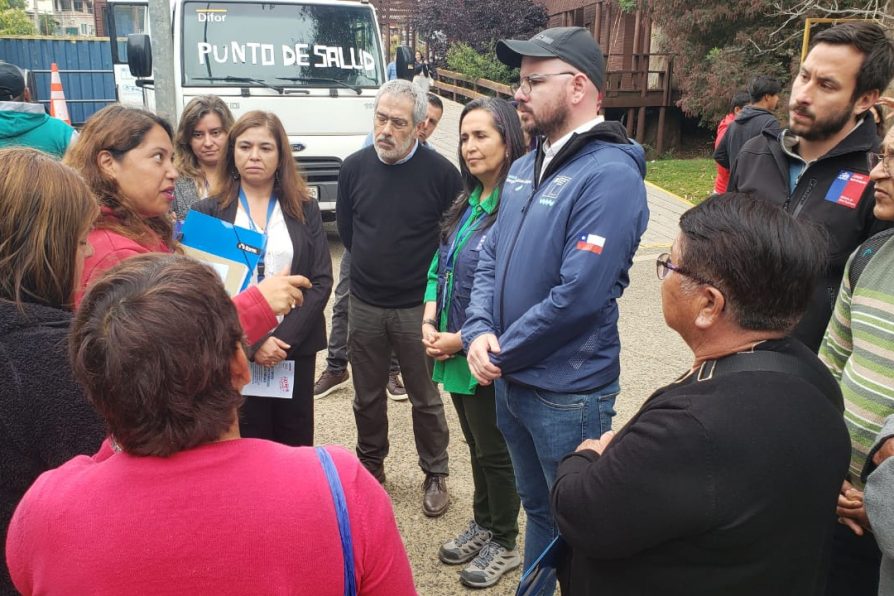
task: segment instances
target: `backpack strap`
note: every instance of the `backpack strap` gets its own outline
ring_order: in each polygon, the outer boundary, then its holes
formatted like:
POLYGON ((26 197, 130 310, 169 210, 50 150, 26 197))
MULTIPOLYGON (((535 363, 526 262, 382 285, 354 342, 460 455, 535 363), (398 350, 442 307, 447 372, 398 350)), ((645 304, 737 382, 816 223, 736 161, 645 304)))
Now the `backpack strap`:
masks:
POLYGON ((776 372, 798 377, 812 385, 839 410, 843 412, 843 401, 838 383, 831 374, 820 374, 801 360, 791 355, 772 351, 761 350, 749 352, 741 352, 716 360, 710 360, 703 363, 696 374, 696 381, 704 381, 717 377, 742 372, 776 372))
POLYGON ((338 473, 331 456, 325 448, 317 446, 315 450, 325 473, 334 502, 342 548, 344 565, 344 596, 356 596, 357 592, 351 530, 347 506, 345 497, 338 473))
POLYGON ((888 240, 894 233, 894 228, 889 228, 872 236, 861 244, 856 251, 850 265, 848 280, 852 292, 855 287, 860 276, 871 259, 888 240))

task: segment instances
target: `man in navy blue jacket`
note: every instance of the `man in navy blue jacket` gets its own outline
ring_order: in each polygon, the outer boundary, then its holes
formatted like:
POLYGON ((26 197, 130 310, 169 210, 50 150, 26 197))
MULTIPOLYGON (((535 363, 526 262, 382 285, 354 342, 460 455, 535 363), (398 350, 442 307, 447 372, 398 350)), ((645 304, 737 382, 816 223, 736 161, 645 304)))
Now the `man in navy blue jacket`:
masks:
POLYGON ((599 437, 610 429, 620 370, 617 299, 628 284, 628 268, 648 221, 643 149, 628 138, 622 125, 599 117, 604 79, 603 52, 585 28, 569 27, 545 30, 527 41, 503 40, 497 45, 497 57, 511 67, 520 67, 521 82, 515 94, 524 127, 545 140, 536 149, 513 164, 503 189, 498 219, 482 250, 462 338, 471 370, 481 384, 495 382, 498 424, 506 439, 516 473, 518 491, 528 517, 525 544, 525 567, 531 564, 557 532, 549 507, 549 495, 559 461, 584 439, 599 437))

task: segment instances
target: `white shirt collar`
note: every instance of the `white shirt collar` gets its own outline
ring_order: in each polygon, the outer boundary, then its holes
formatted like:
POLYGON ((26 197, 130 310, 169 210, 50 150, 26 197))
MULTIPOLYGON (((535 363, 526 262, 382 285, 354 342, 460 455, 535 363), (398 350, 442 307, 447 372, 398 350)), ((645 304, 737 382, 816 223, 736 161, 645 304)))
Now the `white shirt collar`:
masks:
POLYGON ((542 178, 543 172, 545 172, 549 164, 558 153, 574 134, 581 134, 586 132, 604 121, 604 117, 600 115, 576 128, 560 138, 556 142, 551 144, 547 139, 544 144, 544 156, 538 178, 542 178))

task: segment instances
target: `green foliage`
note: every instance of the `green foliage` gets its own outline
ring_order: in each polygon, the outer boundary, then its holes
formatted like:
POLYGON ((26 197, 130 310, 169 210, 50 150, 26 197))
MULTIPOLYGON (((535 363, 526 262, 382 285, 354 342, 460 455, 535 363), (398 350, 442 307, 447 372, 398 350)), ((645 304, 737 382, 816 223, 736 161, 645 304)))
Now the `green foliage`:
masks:
POLYGON ((699 203, 712 193, 716 171, 716 163, 711 159, 662 159, 648 162, 646 180, 695 204, 699 203))
MULTIPOLYGON (((729 99, 737 90, 745 89, 753 77, 762 74, 779 77, 785 89, 798 63, 802 39, 804 18, 833 16, 823 8, 823 3, 797 3, 791 0, 772 3, 761 0, 700 0, 697 4, 687 0, 653 0, 648 3, 653 22, 660 25, 661 38, 660 51, 674 53, 674 84, 683 92, 680 105, 686 113, 700 118, 703 125, 713 126, 727 113, 729 99), (788 11, 796 16, 790 18, 781 11, 788 11)), ((871 0, 838 0, 828 9, 836 11, 835 17, 863 16, 862 11, 877 10, 878 3, 871 0)))
POLYGON ((533 0, 418 0, 413 20, 417 31, 436 58, 443 58, 452 44, 461 41, 482 53, 491 51, 496 41, 504 38, 526 39, 546 27, 548 16, 543 5, 533 0))
POLYGON ((459 42, 451 45, 447 53, 447 62, 448 68, 474 78, 481 78, 508 84, 518 78, 517 69, 510 69, 499 61, 492 47, 485 53, 479 52, 466 43, 459 42))
POLYGON ((55 20, 51 14, 42 14, 39 16, 40 34, 51 36, 56 34, 56 32, 60 25, 59 21, 55 20))
POLYGON ((618 0, 618 4, 622 11, 627 13, 631 13, 636 11, 638 7, 638 0, 618 0))
POLYGON ((10 9, 17 9, 24 10, 26 7, 25 0, 0 0, 0 11, 10 9))
POLYGON ((35 30, 33 22, 22 8, 11 7, 12 0, 0 0, 0 35, 31 35, 35 33, 35 30))

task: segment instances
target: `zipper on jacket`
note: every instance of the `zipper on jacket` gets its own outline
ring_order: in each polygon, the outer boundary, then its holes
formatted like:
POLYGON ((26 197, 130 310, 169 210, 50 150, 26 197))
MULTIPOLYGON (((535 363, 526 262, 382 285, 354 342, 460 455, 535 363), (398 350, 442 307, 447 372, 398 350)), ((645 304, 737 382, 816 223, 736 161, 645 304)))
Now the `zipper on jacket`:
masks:
POLYGON ((507 274, 512 256, 514 253, 514 248, 521 234, 522 229, 526 220, 527 213, 534 197, 539 187, 539 184, 535 184, 535 180, 532 180, 532 189, 529 197, 521 211, 522 215, 522 219, 514 236, 507 255, 500 290, 500 331, 505 331, 505 325, 504 312, 505 314, 504 302, 507 274))
POLYGON ((805 205, 807 200, 810 196, 817 185, 818 184, 817 179, 812 177, 809 180, 807 187, 795 206, 794 210, 791 212, 793 217, 797 218, 805 205))

